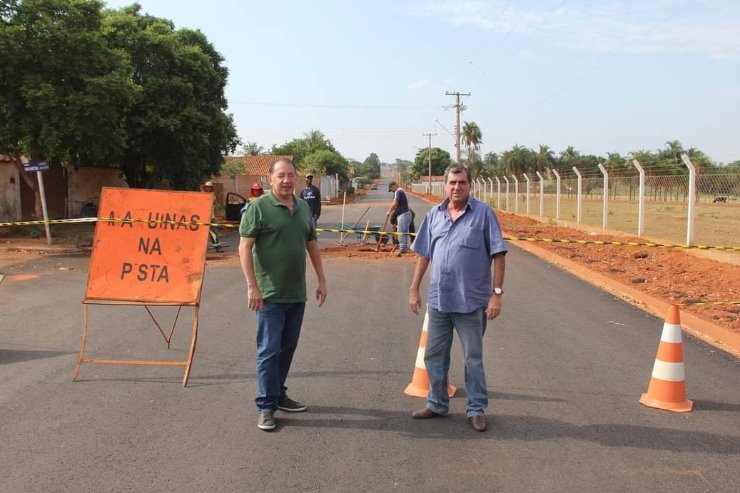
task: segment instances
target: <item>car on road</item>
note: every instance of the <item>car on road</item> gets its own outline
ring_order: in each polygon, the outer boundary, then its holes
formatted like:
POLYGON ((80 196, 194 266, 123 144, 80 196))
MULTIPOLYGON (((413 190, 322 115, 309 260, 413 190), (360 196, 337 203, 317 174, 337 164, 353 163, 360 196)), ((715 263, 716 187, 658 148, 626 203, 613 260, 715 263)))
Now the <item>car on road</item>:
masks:
POLYGON ((376 186, 375 184, 371 186, 370 189, 371 190, 378 190, 377 184, 376 186))

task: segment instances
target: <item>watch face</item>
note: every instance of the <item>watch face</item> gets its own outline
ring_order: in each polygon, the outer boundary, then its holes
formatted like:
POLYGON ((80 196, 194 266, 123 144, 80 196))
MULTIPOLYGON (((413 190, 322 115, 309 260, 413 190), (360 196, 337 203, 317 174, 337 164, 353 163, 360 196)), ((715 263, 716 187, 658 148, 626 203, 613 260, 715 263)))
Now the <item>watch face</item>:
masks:
POLYGON ((501 288, 494 288, 494 293, 498 295, 502 294, 502 292, 503 292, 501 288))

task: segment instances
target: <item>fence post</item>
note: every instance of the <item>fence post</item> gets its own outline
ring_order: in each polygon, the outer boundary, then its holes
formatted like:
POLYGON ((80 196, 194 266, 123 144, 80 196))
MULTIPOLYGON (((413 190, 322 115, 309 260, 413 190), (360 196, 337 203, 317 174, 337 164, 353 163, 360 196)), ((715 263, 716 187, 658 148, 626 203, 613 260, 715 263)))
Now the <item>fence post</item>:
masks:
POLYGON ((644 209, 645 205, 644 194, 645 178, 645 174, 644 170, 638 160, 634 159, 633 162, 639 173, 639 187, 638 210, 638 225, 637 236, 641 237, 644 232, 644 215, 645 211, 644 209))
POLYGON ((576 221, 579 225, 581 221, 582 201, 582 176, 578 169, 574 166, 575 167, 571 167, 577 176, 577 202, 576 221))
POLYGON ((505 175, 503 178, 506 184, 505 206, 505 210, 509 212, 509 181, 508 179, 505 175))
POLYGON ((523 174, 523 175, 526 181, 526 191, 525 195, 526 199, 526 214, 529 215, 530 213, 530 179, 526 173, 523 174))
POLYGON ((556 169, 551 170, 556 177, 556 220, 560 220, 560 214, 561 192, 561 179, 560 175, 556 169))
POLYGON ((543 216, 544 206, 544 202, 543 198, 544 190, 544 180, 540 172, 536 170, 536 173, 539 179, 539 216, 541 220, 543 216))
POLYGON ((515 175, 511 175, 515 183, 514 188, 515 186, 515 201, 514 212, 518 212, 518 208, 519 182, 515 175))
POLYGON ((478 179, 475 181, 479 182, 478 191, 478 197, 477 197, 480 201, 480 199, 485 196, 485 190, 484 185, 485 187, 485 181, 481 179, 478 179), (482 192, 481 193, 481 188, 484 191, 482 192), (481 183, 482 185, 482 186, 480 185, 481 183))
POLYGON ((608 199, 609 195, 608 180, 608 172, 602 164, 598 164, 598 168, 602 173, 604 177, 603 194, 603 203, 602 226, 606 230, 608 223, 608 199))
POLYGON ((501 185, 500 180, 497 176, 495 177, 497 184, 497 207, 496 207, 499 211, 501 208, 501 185))
POLYGON ((681 158, 689 170, 689 177, 688 218, 686 243, 688 247, 694 243, 694 219, 696 195, 696 171, 695 167, 687 154, 682 154, 681 158))
POLYGON ((487 179, 489 183, 489 189, 488 202, 492 201, 493 197, 493 182, 491 178, 487 178, 487 179))

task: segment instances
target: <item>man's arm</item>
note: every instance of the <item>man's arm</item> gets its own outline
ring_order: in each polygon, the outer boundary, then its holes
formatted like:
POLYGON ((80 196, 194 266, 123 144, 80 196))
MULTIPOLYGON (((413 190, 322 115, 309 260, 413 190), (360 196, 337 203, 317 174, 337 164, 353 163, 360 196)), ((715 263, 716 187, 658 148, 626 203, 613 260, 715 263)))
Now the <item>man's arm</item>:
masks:
POLYGON ((247 290, 248 306, 250 310, 262 310, 264 307, 264 301, 257 284, 252 254, 252 249, 255 243, 256 239, 247 237, 240 237, 239 252, 240 262, 245 278, 247 286, 247 290))
MULTIPOLYGON (((501 252, 493 255, 493 266, 494 270, 493 277, 493 287, 503 288, 503 285, 505 273, 505 252, 501 252)), ((487 318, 488 320, 492 320, 500 314, 501 310, 503 294, 499 295, 492 293, 486 310, 487 318)))
POLYGON ((429 264, 429 260, 421 256, 419 256, 417 260, 414 276, 409 291, 409 304, 412 312, 418 315, 418 310, 421 306, 421 299, 419 293, 419 289, 421 282, 429 264))
POLYGON ((316 210, 314 214, 317 219, 321 214, 321 194, 320 190, 316 187, 316 210))
POLYGON ((306 247, 312 264, 317 276, 318 284, 316 291, 316 299, 319 300, 319 306, 323 305, 327 296, 327 291, 326 280, 323 269, 320 251, 316 240, 309 240, 306 247))

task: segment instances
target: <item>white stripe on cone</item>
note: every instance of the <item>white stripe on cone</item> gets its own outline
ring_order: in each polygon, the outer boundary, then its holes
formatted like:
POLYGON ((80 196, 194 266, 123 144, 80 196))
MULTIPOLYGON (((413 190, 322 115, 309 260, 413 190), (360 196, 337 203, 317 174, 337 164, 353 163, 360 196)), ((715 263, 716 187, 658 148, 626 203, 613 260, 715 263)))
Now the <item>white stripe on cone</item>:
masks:
POLYGON ((661 341, 671 343, 682 343, 682 338, 681 325, 665 323, 663 329, 661 336, 661 341))
POLYGON ((667 362, 655 359, 652 375, 653 378, 665 381, 682 382, 685 380, 685 368, 683 362, 677 363, 667 362))

